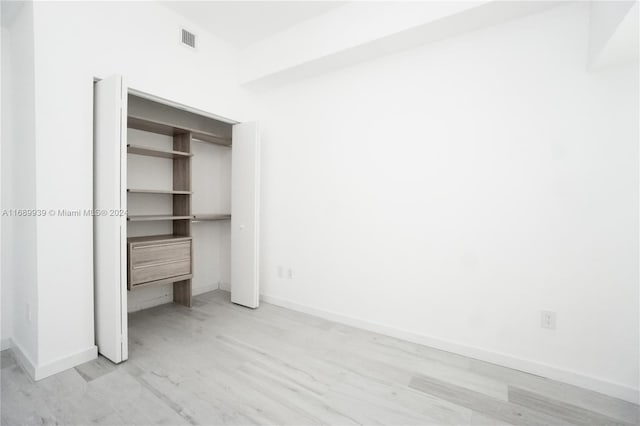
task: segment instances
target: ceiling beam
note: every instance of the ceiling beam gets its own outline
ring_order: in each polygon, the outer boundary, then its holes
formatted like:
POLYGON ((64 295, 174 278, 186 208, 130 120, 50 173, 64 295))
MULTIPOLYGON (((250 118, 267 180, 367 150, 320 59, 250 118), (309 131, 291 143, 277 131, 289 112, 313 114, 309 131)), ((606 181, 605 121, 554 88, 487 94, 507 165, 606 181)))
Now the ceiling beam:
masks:
POLYGON ((639 40, 639 22, 640 8, 637 1, 595 1, 591 3, 589 35, 588 67, 592 69, 601 69, 608 66, 629 63, 638 61, 640 45, 639 40))
POLYGON ((254 89, 265 89, 327 72, 421 45, 510 20, 547 9, 560 3, 548 1, 470 1, 466 2, 357 2, 349 3, 317 17, 299 24, 251 46, 240 53, 239 68, 242 72, 241 83, 246 87, 254 89))

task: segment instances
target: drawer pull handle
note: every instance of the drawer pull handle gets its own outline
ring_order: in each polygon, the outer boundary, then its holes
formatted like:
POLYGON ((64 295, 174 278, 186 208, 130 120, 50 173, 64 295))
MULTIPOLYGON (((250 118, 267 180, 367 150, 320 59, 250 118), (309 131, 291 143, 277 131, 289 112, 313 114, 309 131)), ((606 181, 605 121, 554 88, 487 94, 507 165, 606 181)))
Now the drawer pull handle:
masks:
POLYGON ((172 260, 161 262, 148 264, 140 265, 133 267, 134 270, 137 269, 147 268, 152 267, 161 266, 169 264, 182 262, 186 261, 190 261, 190 258, 184 258, 182 259, 172 260))

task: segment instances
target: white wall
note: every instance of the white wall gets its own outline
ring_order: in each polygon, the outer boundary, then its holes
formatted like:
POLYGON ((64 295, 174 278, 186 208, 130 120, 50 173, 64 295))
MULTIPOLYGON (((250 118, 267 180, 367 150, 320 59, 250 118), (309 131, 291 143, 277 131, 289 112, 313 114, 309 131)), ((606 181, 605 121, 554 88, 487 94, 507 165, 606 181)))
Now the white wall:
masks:
MULTIPOLYGON (((32 202, 42 209, 86 209, 92 207, 92 143, 93 79, 117 73, 125 75, 128 83, 133 88, 223 116, 240 120, 244 119, 245 93, 236 85, 229 47, 160 5, 147 2, 35 2, 33 8, 35 63, 35 152, 31 153, 37 164, 34 185, 38 193, 32 202), (180 25, 185 25, 199 34, 199 50, 194 52, 178 45, 180 25)), ((90 354, 94 344, 93 318, 92 222, 90 217, 46 217, 37 219, 37 253, 21 256, 35 264, 23 267, 17 264, 15 270, 35 275, 37 270, 38 330, 37 367, 45 374, 90 354)), ((14 324, 16 330, 23 321, 24 301, 18 300, 14 324)), ((33 129, 33 123, 18 128, 33 129)), ((14 190, 22 193, 22 182, 14 190)), ((28 72, 32 67, 19 68, 28 72)))
POLYGON ((628 398, 637 397, 639 346, 638 307, 638 65, 596 73, 586 72, 588 4, 561 6, 550 11, 274 90, 261 96, 263 140, 262 293, 270 300, 532 371, 628 398), (557 331, 540 328, 540 310, 557 311, 557 331), (294 279, 277 278, 279 266, 293 269, 294 279))
MULTIPOLYGON (((35 178, 36 163, 35 152, 34 60, 33 9, 31 4, 27 3, 20 10, 7 28, 3 28, 2 49, 3 72, 2 79, 2 209, 33 209, 36 205, 35 178)), ((21 350, 30 363, 36 363, 38 358, 37 324, 38 316, 37 292, 36 221, 35 217, 20 217, 2 216, 2 340, 11 339, 21 350)))

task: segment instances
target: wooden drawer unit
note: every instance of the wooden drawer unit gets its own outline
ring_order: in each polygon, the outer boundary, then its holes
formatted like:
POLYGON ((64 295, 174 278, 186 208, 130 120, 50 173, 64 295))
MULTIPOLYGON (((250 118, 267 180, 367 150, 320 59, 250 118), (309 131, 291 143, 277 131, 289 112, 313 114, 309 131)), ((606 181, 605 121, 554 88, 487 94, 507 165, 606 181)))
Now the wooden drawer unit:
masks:
POLYGON ((173 260, 182 259, 189 259, 191 251, 191 241, 185 241, 181 242, 163 242, 139 244, 132 245, 131 252, 131 262, 134 269, 138 266, 160 263, 173 260))
POLYGON ((152 237, 137 237, 128 239, 128 288, 150 284, 185 280, 191 278, 192 272, 192 237, 158 236, 152 237))

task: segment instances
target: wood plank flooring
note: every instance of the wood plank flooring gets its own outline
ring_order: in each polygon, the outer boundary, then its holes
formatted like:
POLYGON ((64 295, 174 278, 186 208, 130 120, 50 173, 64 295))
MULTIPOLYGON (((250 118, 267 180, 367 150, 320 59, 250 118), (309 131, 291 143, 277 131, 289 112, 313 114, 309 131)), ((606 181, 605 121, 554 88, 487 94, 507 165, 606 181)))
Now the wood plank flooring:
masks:
POLYGON ((23 372, 10 351, 2 352, 0 421, 2 425, 45 424, 160 425, 374 425, 638 425, 640 417, 637 405, 572 386, 491 364, 346 326, 265 303, 256 311, 230 304, 228 292, 218 290, 195 297, 192 310, 172 303, 129 315, 130 360, 117 366, 101 358, 35 383, 23 372))

